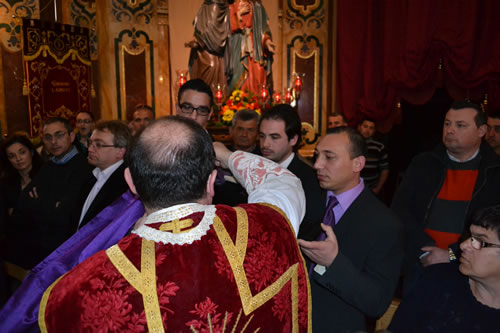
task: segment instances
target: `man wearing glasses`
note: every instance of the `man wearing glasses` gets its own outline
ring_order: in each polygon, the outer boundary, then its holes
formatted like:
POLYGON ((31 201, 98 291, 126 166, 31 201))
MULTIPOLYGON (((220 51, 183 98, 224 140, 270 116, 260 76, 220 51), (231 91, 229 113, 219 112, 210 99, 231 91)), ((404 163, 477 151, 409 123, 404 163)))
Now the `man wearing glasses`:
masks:
POLYGON ((33 224, 28 233, 32 233, 34 241, 30 243, 35 247, 33 254, 33 266, 64 242, 74 231, 71 221, 71 214, 75 209, 79 195, 84 184, 90 176, 90 168, 85 158, 72 143, 76 137, 68 120, 63 118, 50 118, 45 121, 42 130, 42 140, 47 150, 52 157, 41 169, 27 190, 23 192, 19 204, 20 218, 33 224))
POLYGON ((95 126, 94 116, 90 112, 86 111, 80 111, 76 117, 76 127, 78 130, 76 137, 75 144, 78 150, 85 155, 89 154, 88 153, 88 141, 90 137, 95 126))
POLYGON ((123 175, 125 169, 124 158, 128 150, 132 137, 130 131, 126 125, 119 120, 106 121, 99 122, 93 132, 89 141, 89 148, 88 161, 90 165, 94 166, 93 175, 84 187, 81 197, 81 203, 78 208, 76 216, 77 224, 79 229, 92 219, 101 211, 122 195, 128 188, 123 175))
POLYGON ((402 302, 389 328, 390 332, 498 332, 500 327, 500 205, 480 209, 473 217, 469 230, 471 236, 464 240, 460 245, 462 252, 459 266, 446 264, 434 265, 424 270, 424 274, 412 292, 402 302))
POLYGON ((193 119, 204 128, 206 128, 208 121, 212 115, 213 94, 209 86, 201 79, 188 80, 179 90, 178 95, 178 103, 176 107, 176 113, 180 116, 193 119))

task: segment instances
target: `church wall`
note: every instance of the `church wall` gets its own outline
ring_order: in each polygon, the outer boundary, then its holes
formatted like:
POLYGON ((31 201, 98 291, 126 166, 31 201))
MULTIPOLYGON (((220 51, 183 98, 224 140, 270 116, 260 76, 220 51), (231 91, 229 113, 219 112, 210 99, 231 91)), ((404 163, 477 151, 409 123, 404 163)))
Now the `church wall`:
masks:
MULTIPOLYGON (((189 50, 184 44, 192 39, 193 31, 192 21, 204 0, 138 0, 134 1, 118 0, 97 1, 71 0, 57 0, 58 22, 90 28, 92 71, 92 87, 91 110, 97 118, 128 120, 135 105, 143 103, 152 105, 157 116, 170 115, 176 102, 177 86, 177 70, 188 70, 189 50)), ((313 135, 308 139, 314 141, 316 134, 324 131, 326 127, 324 120, 326 113, 334 107, 335 77, 332 65, 335 53, 331 51, 335 30, 332 17, 336 1, 312 0, 262 0, 270 20, 269 24, 276 47, 273 65, 273 77, 274 89, 283 92, 290 86, 291 74, 299 70, 306 72, 305 80, 306 90, 298 104, 299 115, 309 124, 313 135)), ((5 85, 6 79, 12 77, 10 65, 5 66, 5 52, 17 52, 16 56, 21 59, 20 46, 13 50, 6 46, 6 29, 0 27, 0 35, 2 43, 3 69, 0 78, 4 87, 0 93, 0 119, 3 133, 26 126, 27 109, 25 99, 16 83, 5 85), (19 114, 6 116, 13 108, 14 104, 19 114), (2 93, 16 98, 2 98, 2 93)), ((27 3, 33 7, 29 13, 34 19, 40 17, 38 1, 27 0, 17 2, 25 7, 27 3)), ((48 20, 55 10, 48 7, 43 16, 48 20)), ((17 71, 16 76, 22 78, 24 74, 17 71)), ((50 5, 46 0, 41 0, 45 6, 50 5)), ((0 0, 1 4, 13 1, 0 0)))

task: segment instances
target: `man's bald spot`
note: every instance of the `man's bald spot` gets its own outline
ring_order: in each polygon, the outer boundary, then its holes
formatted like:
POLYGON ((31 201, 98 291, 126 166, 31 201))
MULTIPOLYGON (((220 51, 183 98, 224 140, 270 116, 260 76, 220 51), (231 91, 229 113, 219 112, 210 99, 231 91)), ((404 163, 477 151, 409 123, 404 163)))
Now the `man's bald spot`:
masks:
POLYGON ((153 164, 162 165, 169 159, 170 163, 174 162, 178 152, 189 148, 192 143, 193 134, 188 127, 184 124, 168 118, 163 118, 154 122, 148 127, 143 132, 140 136, 139 141, 143 146, 148 147, 148 156, 153 164))

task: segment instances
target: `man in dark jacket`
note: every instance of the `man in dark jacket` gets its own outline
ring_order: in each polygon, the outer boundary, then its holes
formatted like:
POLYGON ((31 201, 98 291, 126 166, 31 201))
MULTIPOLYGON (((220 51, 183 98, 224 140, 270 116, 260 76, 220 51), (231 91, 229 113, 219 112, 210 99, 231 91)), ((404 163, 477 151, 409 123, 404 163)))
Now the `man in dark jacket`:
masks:
POLYGON ((37 240, 37 250, 30 255, 31 261, 28 266, 33 266, 64 242, 75 231, 71 220, 71 216, 78 202, 78 198, 84 184, 90 175, 90 168, 85 157, 79 153, 76 147, 72 145, 75 135, 68 120, 61 118, 50 118, 45 121, 42 131, 42 137, 45 147, 52 157, 41 169, 30 185, 21 195, 16 212, 20 212, 20 216, 15 217, 32 223, 32 227, 25 232, 34 234, 37 240))
POLYGON ((458 258, 458 242, 463 231, 468 229, 467 221, 471 212, 483 207, 500 202, 500 160, 482 139, 487 131, 486 116, 477 105, 468 101, 454 102, 446 115, 443 130, 443 143, 430 152, 416 156, 408 168, 403 181, 393 200, 392 207, 405 226, 406 242, 406 250, 403 271, 405 278, 405 293, 411 289, 420 274, 421 267, 439 263, 448 263, 458 258))

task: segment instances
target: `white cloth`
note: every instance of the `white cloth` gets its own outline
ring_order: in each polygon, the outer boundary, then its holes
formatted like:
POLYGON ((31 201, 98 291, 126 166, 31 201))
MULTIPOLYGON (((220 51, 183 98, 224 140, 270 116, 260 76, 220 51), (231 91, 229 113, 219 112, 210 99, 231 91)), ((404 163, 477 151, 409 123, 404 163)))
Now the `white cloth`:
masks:
POLYGON ((82 221, 89 208, 101 189, 112 174, 120 167, 124 160, 121 160, 101 171, 99 168, 95 168, 92 172, 97 180, 89 193, 83 206, 79 222, 78 229, 82 221))
POLYGON ((240 151, 233 152, 229 159, 229 167, 233 175, 249 194, 248 199, 248 203, 267 203, 272 204, 280 208, 285 213, 292 225, 297 236, 301 221, 303 220, 305 213, 305 196, 300 179, 285 168, 274 162, 263 157, 249 153, 240 151))

